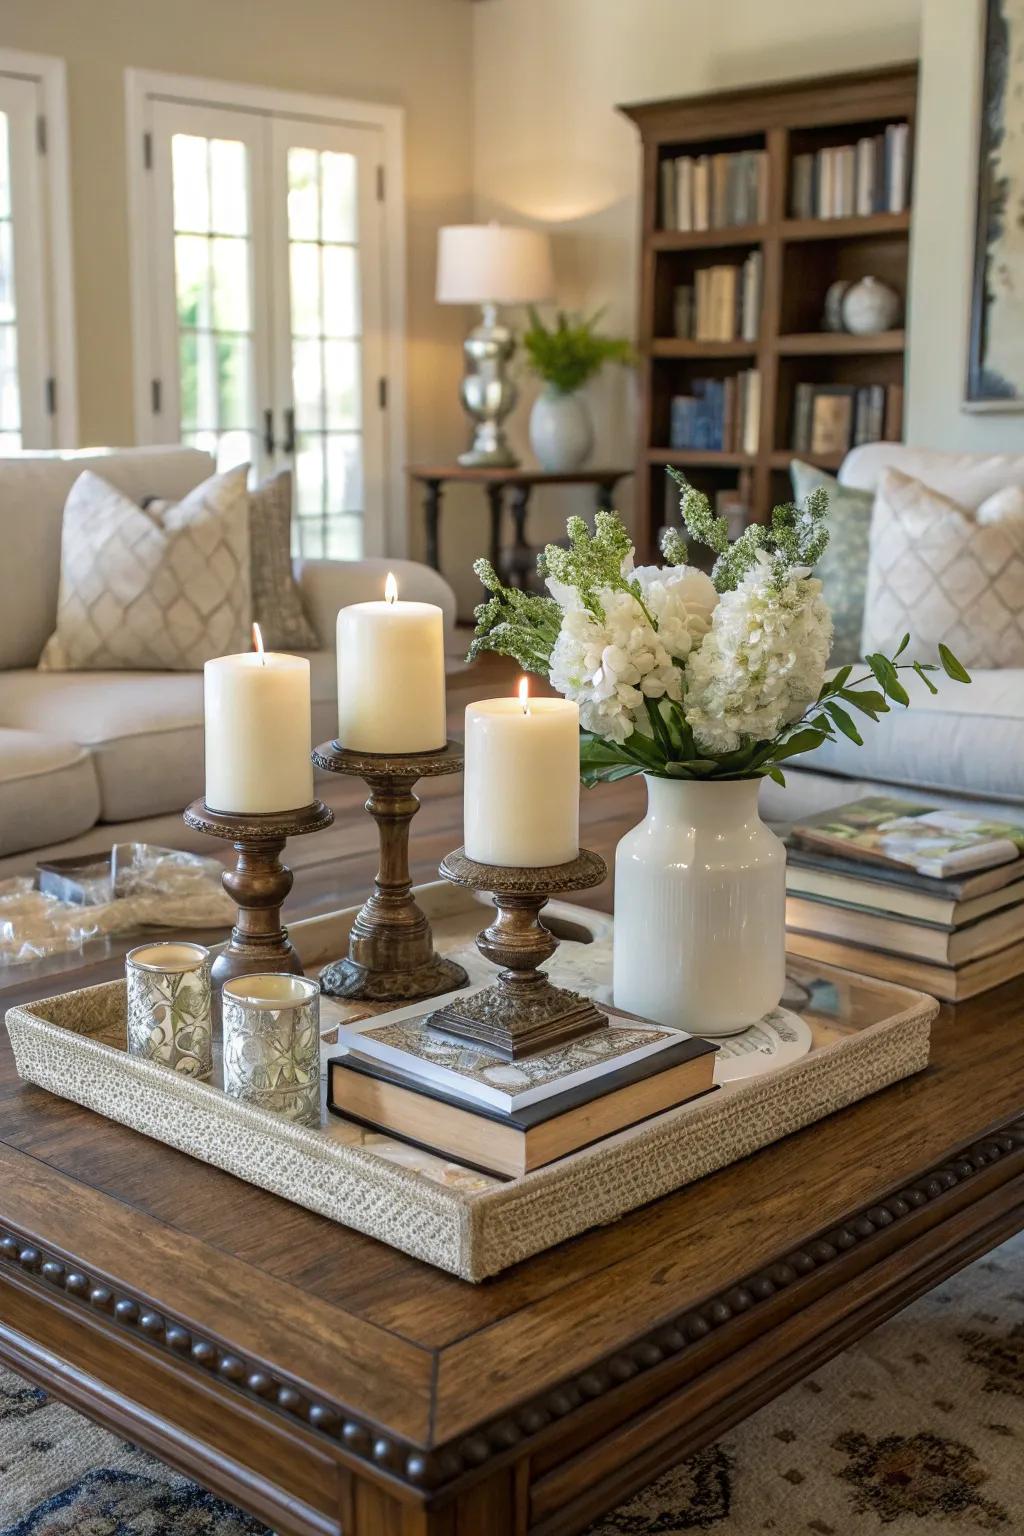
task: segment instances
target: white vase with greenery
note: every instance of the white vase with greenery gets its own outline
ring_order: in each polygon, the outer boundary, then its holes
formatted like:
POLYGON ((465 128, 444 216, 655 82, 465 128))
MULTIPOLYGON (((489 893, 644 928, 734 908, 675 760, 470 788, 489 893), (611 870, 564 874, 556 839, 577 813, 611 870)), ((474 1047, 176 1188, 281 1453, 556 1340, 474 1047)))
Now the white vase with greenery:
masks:
POLYGON ((812 568, 827 546, 827 493, 819 488, 802 506, 777 506, 767 524, 751 524, 731 546, 726 521, 713 515, 707 498, 670 469, 680 486, 683 527, 717 556, 710 575, 687 564, 687 546, 681 529, 667 530, 661 546, 667 565, 636 567, 629 534, 614 513, 597 513, 593 534, 581 518, 570 518, 568 547, 549 545, 539 561, 548 596, 504 587, 486 560, 474 566, 492 596, 479 607, 471 656, 486 648, 511 656, 580 706, 582 780, 588 786, 643 773, 651 796, 648 817, 622 840, 616 863, 614 999, 618 1007, 711 1037, 741 1030, 777 1005, 783 987, 785 883, 783 847, 757 816, 757 788, 764 775, 784 785, 783 763, 841 735, 862 744, 851 709, 874 723, 893 707, 911 704, 901 672, 936 693, 930 674, 942 669, 956 683, 971 680, 947 646, 939 645, 937 663, 900 662, 910 636, 891 655, 869 654, 860 677, 847 665, 826 676, 833 624, 812 568))
POLYGON ((545 383, 531 410, 529 429, 530 445, 541 467, 549 473, 569 473, 579 468, 588 458, 595 442, 592 421, 582 387, 607 362, 628 363, 632 355, 628 341, 596 335, 600 312, 589 318, 575 319, 560 311, 553 326, 547 328, 535 308, 530 309, 530 327, 522 338, 529 368, 545 383))

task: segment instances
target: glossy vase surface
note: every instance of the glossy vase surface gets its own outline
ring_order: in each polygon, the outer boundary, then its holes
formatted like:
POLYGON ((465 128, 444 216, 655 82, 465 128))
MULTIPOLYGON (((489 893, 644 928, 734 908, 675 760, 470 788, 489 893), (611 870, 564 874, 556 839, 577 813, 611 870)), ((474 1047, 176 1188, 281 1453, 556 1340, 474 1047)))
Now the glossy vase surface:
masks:
POLYGON ((548 387, 538 396, 532 408, 529 423, 529 437, 532 450, 542 468, 549 473, 569 473, 581 467, 592 451, 594 442, 593 426, 586 400, 578 393, 565 393, 548 387))
POLYGON ((784 988, 785 848, 757 814, 758 780, 695 782, 647 776, 648 816, 622 838, 617 848, 615 866, 614 1005, 666 1025, 709 1037, 738 1033, 778 1005, 784 988))

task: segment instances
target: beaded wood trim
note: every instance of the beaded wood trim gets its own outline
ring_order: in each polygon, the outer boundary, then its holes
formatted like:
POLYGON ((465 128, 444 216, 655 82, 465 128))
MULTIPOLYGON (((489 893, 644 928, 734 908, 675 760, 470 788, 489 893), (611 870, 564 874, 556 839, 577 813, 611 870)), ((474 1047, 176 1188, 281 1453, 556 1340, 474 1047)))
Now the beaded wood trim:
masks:
POLYGON ((140 1296, 114 1286, 6 1227, 0 1228, 0 1262, 20 1271, 29 1281, 55 1289, 145 1341, 149 1346, 167 1351, 226 1382, 245 1395, 277 1408, 341 1445, 355 1457, 388 1472, 420 1490, 434 1490, 518 1447, 558 1419, 563 1419, 639 1375, 686 1351, 739 1315, 749 1313, 792 1284, 827 1267, 883 1229, 891 1228, 1003 1157, 1024 1153, 1024 1117, 1020 1117, 965 1149, 876 1204, 867 1207, 710 1298, 661 1324, 629 1345, 466 1436, 434 1449, 423 1449, 380 1431, 333 1403, 321 1400, 262 1362, 247 1358, 177 1321, 140 1296))
POLYGON ((196 800, 183 813, 183 821, 195 830, 231 841, 251 844, 272 843, 326 828, 334 822, 334 811, 318 800, 295 810, 263 814, 221 812, 208 808, 203 800, 196 800))
POLYGON ((592 850, 580 849, 577 859, 559 865, 536 867, 500 866, 483 863, 466 857, 464 848, 460 847, 445 856, 439 868, 442 877, 470 889, 490 892, 500 895, 553 895, 588 889, 602 883, 608 874, 606 862, 592 850))
POLYGON ((325 771, 371 779, 384 778, 397 779, 411 783, 421 778, 443 776, 461 772, 463 767, 463 749, 461 743, 450 739, 444 747, 432 752, 401 754, 376 754, 352 751, 343 747, 336 740, 314 747, 311 755, 314 765, 325 771))

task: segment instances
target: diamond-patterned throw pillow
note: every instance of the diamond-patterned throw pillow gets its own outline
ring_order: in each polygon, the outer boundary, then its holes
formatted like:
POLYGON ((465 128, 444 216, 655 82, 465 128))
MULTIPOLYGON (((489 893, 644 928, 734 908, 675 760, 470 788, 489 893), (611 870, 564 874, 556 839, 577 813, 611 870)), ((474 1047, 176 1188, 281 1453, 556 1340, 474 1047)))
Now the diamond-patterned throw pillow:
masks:
POLYGON ((200 670, 209 658, 250 649, 251 600, 248 467, 244 465, 204 481, 179 503, 153 503, 144 509, 89 470, 82 473, 71 488, 64 510, 57 626, 39 661, 40 670, 200 670))
POLYGON ((1024 667, 1024 490, 1009 486, 989 497, 975 512, 968 510, 913 478, 890 468, 881 479, 872 516, 862 650, 889 652, 908 631, 912 635, 904 660, 932 660, 939 641, 945 642, 966 666, 980 668, 1024 667))
POLYGON ((291 472, 285 470, 265 481, 249 496, 253 619, 260 624, 265 647, 269 650, 317 650, 321 643, 303 607, 300 591, 293 577, 291 563, 291 532, 293 481, 291 472))
POLYGON ((861 657, 861 637, 863 625, 873 493, 842 485, 836 478, 815 467, 794 459, 789 466, 795 499, 801 506, 810 493, 821 486, 829 495, 828 525, 830 537, 825 551, 813 573, 822 582, 823 594, 833 619, 833 640, 829 660, 831 667, 857 662, 861 657))

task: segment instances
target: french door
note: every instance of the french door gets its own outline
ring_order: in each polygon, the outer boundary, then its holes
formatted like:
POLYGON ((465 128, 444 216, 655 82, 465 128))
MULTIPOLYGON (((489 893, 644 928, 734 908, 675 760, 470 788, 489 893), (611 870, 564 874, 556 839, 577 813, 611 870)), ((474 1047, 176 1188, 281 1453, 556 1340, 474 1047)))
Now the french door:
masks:
POLYGON ((150 330, 152 428, 159 440, 181 440, 210 450, 221 469, 248 461, 256 479, 285 466, 294 471, 296 554, 345 559, 383 551, 384 419, 383 231, 378 192, 382 134, 378 128, 151 97, 145 131, 152 300, 141 320, 150 330))

